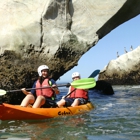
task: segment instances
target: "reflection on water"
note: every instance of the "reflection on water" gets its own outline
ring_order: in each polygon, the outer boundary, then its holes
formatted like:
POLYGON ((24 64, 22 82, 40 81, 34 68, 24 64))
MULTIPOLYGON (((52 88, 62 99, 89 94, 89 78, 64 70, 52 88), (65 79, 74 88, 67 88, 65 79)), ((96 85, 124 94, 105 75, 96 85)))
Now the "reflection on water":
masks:
MULTIPOLYGON (((90 92, 90 96, 91 102, 97 107, 90 112, 86 114, 81 115, 50 119, 39 121, 2 121, 0 125, 0 139, 15 140, 72 140, 127 140, 140 140, 140 88, 135 86, 134 88, 131 86, 117 86, 113 87, 115 91, 115 95, 111 96, 100 95, 100 94, 94 92, 90 92)), ((61 95, 66 94, 64 91, 61 95)))

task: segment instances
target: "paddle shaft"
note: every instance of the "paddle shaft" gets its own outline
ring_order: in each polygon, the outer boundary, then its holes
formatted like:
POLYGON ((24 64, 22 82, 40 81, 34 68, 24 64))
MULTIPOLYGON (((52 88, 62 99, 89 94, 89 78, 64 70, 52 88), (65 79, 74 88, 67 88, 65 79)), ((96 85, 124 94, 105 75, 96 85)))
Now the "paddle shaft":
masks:
POLYGON ((72 93, 76 90, 76 88, 73 90, 68 94, 63 98, 66 98, 72 93))
MULTIPOLYGON (((98 75, 100 71, 101 70, 95 70, 90 76, 89 78, 81 79, 77 81, 73 81, 70 85, 70 83, 63 85, 57 85, 57 87, 61 87, 66 86, 67 87, 71 86, 71 85, 77 89, 88 89, 92 88, 96 85, 96 81, 95 81, 94 77, 98 75), (92 76, 93 78, 91 78, 92 76)), ((21 89, 15 90, 11 90, 7 91, 3 90, 0 89, 0 95, 4 95, 8 92, 16 92, 21 91, 21 89)), ((38 89, 53 88, 50 86, 45 86, 47 87, 34 88, 30 88, 26 89, 27 91, 30 90, 34 89, 38 89)), ((67 95, 67 96, 71 94, 72 92, 67 95)))
MULTIPOLYGON (((36 90, 39 89, 52 88, 51 86, 43 86, 45 87, 35 88, 31 88, 25 89, 28 91, 34 89, 36 90)), ((66 84, 62 85, 64 84, 60 85, 57 85, 57 87, 59 87, 70 86, 70 83, 66 84)), ((17 92, 22 90, 20 89, 16 90, 10 90, 5 92, 17 92)))
MULTIPOLYGON (((96 84, 95 79, 93 78, 83 78, 85 79, 80 79, 72 82, 71 84, 69 83, 62 85, 57 85, 57 87, 61 87, 66 86, 67 87, 72 86, 77 89, 88 89, 93 88, 96 84)), ((15 90, 11 90, 7 91, 3 90, 0 89, 0 95, 4 95, 8 92, 16 92, 21 91, 21 89, 15 90)), ((39 89, 52 88, 54 87, 51 86, 45 86, 44 87, 34 88, 30 88, 26 89, 28 92, 28 90, 37 89, 35 90, 39 89)))

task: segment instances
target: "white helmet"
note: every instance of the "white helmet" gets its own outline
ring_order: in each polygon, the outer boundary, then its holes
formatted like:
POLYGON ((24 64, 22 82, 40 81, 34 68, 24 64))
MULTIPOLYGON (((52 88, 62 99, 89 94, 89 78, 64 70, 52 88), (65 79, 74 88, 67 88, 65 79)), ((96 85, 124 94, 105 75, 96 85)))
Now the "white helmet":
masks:
POLYGON ((38 72, 39 76, 43 76, 42 75, 41 71, 45 69, 49 69, 50 68, 46 65, 42 65, 38 67, 38 72))
POLYGON ((72 78, 77 77, 79 76, 80 78, 80 73, 79 72, 75 72, 72 74, 72 78))

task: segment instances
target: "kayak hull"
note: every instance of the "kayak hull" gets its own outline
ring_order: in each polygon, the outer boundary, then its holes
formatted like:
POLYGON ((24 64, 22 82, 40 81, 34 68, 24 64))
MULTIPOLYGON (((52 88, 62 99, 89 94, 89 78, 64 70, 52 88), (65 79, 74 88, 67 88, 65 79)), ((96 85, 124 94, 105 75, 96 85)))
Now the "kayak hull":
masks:
POLYGON ((18 105, 11 105, 6 103, 2 103, 4 104, 0 105, 0 120, 34 120, 45 119, 57 117, 63 116, 74 115, 85 113, 95 108, 94 107, 91 102, 86 104, 73 107, 61 108, 36 108, 26 107, 22 107, 18 105))

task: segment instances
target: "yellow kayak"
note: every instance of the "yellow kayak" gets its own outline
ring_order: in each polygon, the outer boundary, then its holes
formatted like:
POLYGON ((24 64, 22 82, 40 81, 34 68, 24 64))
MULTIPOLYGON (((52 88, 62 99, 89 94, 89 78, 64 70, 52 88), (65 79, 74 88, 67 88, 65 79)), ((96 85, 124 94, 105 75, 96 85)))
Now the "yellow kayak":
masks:
POLYGON ((56 108, 36 108, 26 107, 22 107, 18 105, 12 105, 5 103, 1 104, 0 107, 0 120, 34 120, 45 119, 57 117, 63 116, 74 115, 85 113, 93 109, 94 109, 94 107, 92 103, 90 102, 86 104, 73 107, 56 108))

